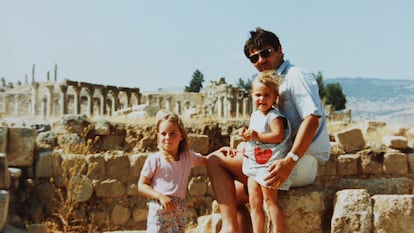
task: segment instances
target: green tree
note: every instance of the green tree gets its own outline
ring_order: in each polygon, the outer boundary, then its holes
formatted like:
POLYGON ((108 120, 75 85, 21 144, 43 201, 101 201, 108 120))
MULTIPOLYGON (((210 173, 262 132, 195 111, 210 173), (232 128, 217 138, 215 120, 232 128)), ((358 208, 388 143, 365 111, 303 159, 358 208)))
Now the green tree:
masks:
POLYGON ((254 76, 252 78, 248 79, 246 80, 248 81, 245 81, 241 78, 239 78, 238 83, 237 81, 236 86, 240 88, 245 90, 250 91, 252 83, 254 76))
POLYGON ((325 85, 323 81, 323 75, 321 71, 320 70, 317 74, 313 74, 315 77, 317 81, 319 89, 319 94, 321 99, 324 100, 325 104, 329 104, 333 106, 335 110, 341 110, 346 108, 346 97, 343 93, 342 88, 339 83, 334 83, 325 85))
POLYGON ((341 110, 346 108, 345 103, 346 105, 346 97, 343 93, 342 89, 339 83, 330 83, 325 86, 326 98, 326 104, 331 104, 334 108, 336 110, 341 110))
POLYGON ((191 79, 189 86, 186 86, 184 91, 187 92, 200 92, 200 91, 203 86, 204 79, 204 75, 198 69, 193 73, 192 77, 192 81, 191 79))

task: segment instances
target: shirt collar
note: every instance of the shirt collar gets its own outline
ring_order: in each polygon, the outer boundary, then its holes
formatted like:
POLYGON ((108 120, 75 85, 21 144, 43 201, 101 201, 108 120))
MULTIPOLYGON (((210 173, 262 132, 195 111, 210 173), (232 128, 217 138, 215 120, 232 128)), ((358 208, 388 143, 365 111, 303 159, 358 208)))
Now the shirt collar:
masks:
POLYGON ((285 60, 279 67, 276 72, 277 75, 282 75, 286 74, 288 69, 291 65, 292 64, 288 61, 290 60, 285 60))

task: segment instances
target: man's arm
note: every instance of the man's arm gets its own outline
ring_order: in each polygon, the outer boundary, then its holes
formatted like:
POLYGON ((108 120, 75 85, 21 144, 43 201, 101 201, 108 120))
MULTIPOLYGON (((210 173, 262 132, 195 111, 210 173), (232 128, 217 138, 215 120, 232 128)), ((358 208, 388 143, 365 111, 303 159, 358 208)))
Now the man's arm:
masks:
MULTIPOLYGON (((297 155, 301 158, 309 147, 319 126, 319 120, 320 116, 313 115, 309 115, 304 118, 299 128, 295 138, 293 144, 291 151, 297 155)), ((269 167, 269 176, 265 179, 266 185, 271 186, 275 184, 279 187, 287 178, 290 174, 294 167, 296 163, 291 157, 286 157, 282 159, 277 161, 269 167)))

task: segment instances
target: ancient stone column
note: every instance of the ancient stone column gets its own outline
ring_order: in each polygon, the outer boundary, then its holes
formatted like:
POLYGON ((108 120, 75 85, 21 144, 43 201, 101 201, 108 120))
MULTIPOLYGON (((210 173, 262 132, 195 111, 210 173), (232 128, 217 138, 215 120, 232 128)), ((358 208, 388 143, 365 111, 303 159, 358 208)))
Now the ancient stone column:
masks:
POLYGON ((157 101, 157 105, 160 110, 162 107, 163 98, 160 96, 158 96, 157 101))
POLYGON ((223 114, 223 103, 224 99, 223 101, 224 97, 223 96, 219 96, 221 97, 218 97, 217 106, 217 116, 218 118, 222 118, 223 114))
POLYGON ((231 111, 232 101, 233 97, 229 95, 226 97, 225 98, 226 102, 225 103, 225 119, 229 119, 231 116, 231 111))
POLYGON ((14 113, 15 116, 19 116, 20 114, 19 107, 20 109, 19 103, 21 99, 21 95, 17 94, 14 97, 15 100, 14 113))
POLYGON ((247 110, 248 104, 248 98, 246 97, 242 99, 243 103, 242 101, 243 107, 243 115, 242 113, 243 118, 246 118, 248 113, 247 114, 248 108, 247 110))
POLYGON ((88 96, 87 105, 87 110, 86 115, 88 116, 92 116, 93 112, 93 101, 94 89, 92 85, 84 85, 86 92, 88 96))
POLYGON ((141 104, 141 94, 139 93, 139 89, 134 89, 132 92, 132 94, 135 98, 136 99, 136 103, 137 105, 141 104))
POLYGON ((6 95, 4 94, 2 95, 1 96, 2 107, 1 112, 5 115, 7 114, 6 110, 7 112, 7 106, 8 100, 6 95))
POLYGON ((112 97, 112 106, 111 110, 112 114, 118 110, 119 103, 118 94, 119 94, 118 89, 113 88, 110 90, 110 94, 112 97))
POLYGON ((32 106, 31 108, 32 112, 32 116, 37 116, 38 114, 37 110, 38 106, 39 90, 38 92, 39 87, 39 83, 35 82, 32 82, 32 88, 31 93, 32 101, 31 99, 32 106))
POLYGON ((177 100, 176 102, 175 111, 176 114, 181 115, 182 111, 181 113, 181 102, 177 100))
POLYGON ((41 100, 41 107, 40 109, 41 117, 46 118, 47 114, 47 100, 46 96, 43 96, 41 100))
POLYGON ((126 91, 125 93, 127 98, 127 107, 132 107, 131 100, 131 92, 130 91, 126 91))
POLYGON ((68 86, 66 85, 59 85, 60 91, 60 107, 60 112, 61 116, 66 114, 68 113, 67 98, 67 92, 68 86))
POLYGON ((73 89, 75 93, 74 98, 74 114, 80 114, 80 97, 81 87, 79 86, 72 86, 73 89))
POLYGON ((101 93, 100 98, 101 105, 100 106, 100 115, 102 115, 102 116, 106 114, 106 100, 108 92, 108 91, 105 87, 101 86, 103 87, 99 87, 100 93, 101 93))
POLYGON ((166 98, 166 102, 165 106, 166 110, 171 111, 171 105, 172 97, 170 96, 166 98))
POLYGON ((33 63, 32 70, 32 84, 35 83, 35 66, 33 63))
POLYGON ((47 87, 49 94, 48 92, 49 99, 48 97, 47 111, 47 115, 49 116, 53 116, 53 111, 54 107, 53 105, 54 103, 53 98, 53 94, 54 86, 52 85, 48 85, 45 87, 47 87))
POLYGON ((152 95, 147 95, 146 101, 146 105, 149 106, 151 106, 152 102, 152 95))
POLYGON ((240 100, 241 102, 243 97, 241 96, 240 95, 237 99, 236 104, 236 118, 238 119, 240 116, 240 100))
POLYGON ((55 64, 54 67, 54 80, 56 83, 57 79, 57 64, 55 64))

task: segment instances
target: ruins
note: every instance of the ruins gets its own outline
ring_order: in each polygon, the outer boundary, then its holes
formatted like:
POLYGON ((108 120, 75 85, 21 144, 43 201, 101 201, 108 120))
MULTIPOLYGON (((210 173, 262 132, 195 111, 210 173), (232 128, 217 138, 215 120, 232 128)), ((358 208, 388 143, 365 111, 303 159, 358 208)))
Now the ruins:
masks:
MULTIPOLYGON (((187 118, 186 125, 190 149, 206 155, 223 146, 235 147, 243 140, 235 131, 247 123, 252 104, 248 93, 226 83, 224 78, 209 83, 202 93, 140 93, 140 89, 98 85, 67 80, 58 83, 55 70, 54 80, 50 80, 49 74, 44 82, 36 82, 32 75, 32 82, 5 85, 4 78, 0 90, 0 108, 2 123, 0 127, 0 232, 8 233, 89 232, 114 232, 119 231, 144 232, 147 213, 146 199, 137 192, 137 181, 146 157, 157 149, 155 121, 129 121, 125 123, 110 121, 103 117, 121 115, 139 117, 154 116, 159 109, 170 109, 187 118), (17 118, 23 116, 35 119, 52 117, 59 120, 41 129, 33 125, 20 125, 7 122, 6 117, 17 118), (144 110, 146 115, 133 114, 144 110)), ((341 130, 330 130, 331 146, 331 158, 325 163, 320 163, 315 184, 293 189, 280 194, 280 203, 285 216, 286 232, 414 232, 414 128, 400 129, 393 132, 387 131, 387 124, 380 122, 364 122, 360 124, 350 121, 348 112, 346 121, 329 122, 341 130), (368 135, 384 138, 381 142, 367 141, 368 135)), ((187 195, 189 227, 188 233, 201 233, 220 232, 221 218, 205 166, 192 169, 187 195)))
POLYGON ((110 116, 118 114, 128 114, 135 111, 146 111, 146 116, 155 116, 156 112, 161 109, 170 110, 184 116, 198 115, 203 116, 208 116, 220 119, 239 118, 249 117, 252 107, 251 99, 248 91, 227 84, 223 77, 218 81, 211 81, 205 88, 204 93, 141 93, 139 88, 120 87, 109 85, 94 84, 66 79, 62 81, 57 81, 57 65, 55 68, 53 81, 48 72, 44 81, 36 81, 35 76, 35 66, 33 66, 31 83, 27 79, 27 75, 24 83, 17 82, 15 87, 12 83, 7 84, 3 77, 0 84, 0 114, 4 117, 18 117, 27 116, 44 118, 55 117, 60 117, 67 114, 84 114, 88 116, 110 116))

